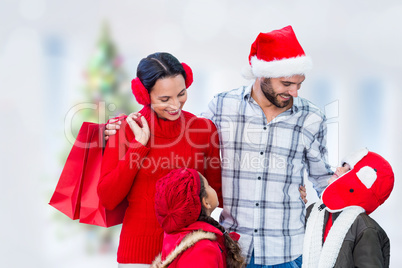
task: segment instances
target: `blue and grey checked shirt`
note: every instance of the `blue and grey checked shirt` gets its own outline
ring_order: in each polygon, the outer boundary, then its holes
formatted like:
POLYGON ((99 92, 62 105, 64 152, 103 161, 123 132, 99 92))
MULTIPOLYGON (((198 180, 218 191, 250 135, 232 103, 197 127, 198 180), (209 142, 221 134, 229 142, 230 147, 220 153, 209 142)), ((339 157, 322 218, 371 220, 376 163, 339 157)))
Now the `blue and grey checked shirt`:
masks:
POLYGON ((319 195, 327 185, 327 181, 333 173, 327 161, 326 136, 326 128, 325 117, 319 109, 308 101, 299 97, 293 99, 293 106, 288 110, 282 113, 268 123, 266 118, 261 108, 251 96, 252 85, 216 95, 209 104, 209 108, 202 116, 212 120, 218 128, 220 134, 222 165, 223 209, 220 220, 224 227, 241 235, 240 244, 248 262, 254 249, 255 264, 272 265, 292 261, 302 254, 303 238, 304 240, 305 205, 300 196, 299 186, 304 184, 304 171, 319 195))

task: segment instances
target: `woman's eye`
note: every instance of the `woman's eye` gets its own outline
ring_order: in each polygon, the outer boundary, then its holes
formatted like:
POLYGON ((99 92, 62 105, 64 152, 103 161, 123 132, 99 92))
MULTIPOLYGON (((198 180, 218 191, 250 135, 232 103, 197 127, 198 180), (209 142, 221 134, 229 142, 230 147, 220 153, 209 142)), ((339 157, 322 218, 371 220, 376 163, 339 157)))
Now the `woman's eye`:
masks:
POLYGON ((169 100, 167 99, 161 99, 162 102, 167 102, 169 100))

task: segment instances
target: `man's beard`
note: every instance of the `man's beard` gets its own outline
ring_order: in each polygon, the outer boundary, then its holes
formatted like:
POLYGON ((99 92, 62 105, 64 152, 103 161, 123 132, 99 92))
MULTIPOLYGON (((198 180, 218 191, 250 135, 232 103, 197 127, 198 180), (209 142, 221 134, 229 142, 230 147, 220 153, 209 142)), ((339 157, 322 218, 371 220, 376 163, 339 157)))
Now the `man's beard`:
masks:
POLYGON ((278 100, 279 96, 278 95, 280 94, 276 94, 272 86, 271 81, 270 79, 265 79, 260 83, 261 90, 268 101, 269 101, 274 105, 279 108, 283 108, 289 105, 289 104, 292 100, 292 98, 286 101, 282 101, 278 100))

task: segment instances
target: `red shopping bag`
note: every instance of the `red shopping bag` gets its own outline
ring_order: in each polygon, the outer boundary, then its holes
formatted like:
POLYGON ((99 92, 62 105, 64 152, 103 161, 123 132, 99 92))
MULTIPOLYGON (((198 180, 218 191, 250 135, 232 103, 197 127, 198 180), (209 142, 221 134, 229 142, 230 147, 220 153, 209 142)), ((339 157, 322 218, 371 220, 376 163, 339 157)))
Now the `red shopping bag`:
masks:
MULTIPOLYGON (((113 210, 106 210, 101 204, 97 192, 97 188, 101 173, 102 154, 103 148, 100 146, 91 146, 88 152, 88 154, 82 189, 80 208, 80 222, 83 223, 107 227, 113 226, 122 223, 126 209, 128 204, 126 200, 121 203, 113 210)), ((91 142, 94 145, 103 140, 104 125, 89 125, 90 130, 89 133, 92 133, 91 142)))
POLYGON ((72 219, 80 219, 80 222, 99 226, 108 227, 122 223, 127 205, 127 201, 125 200, 113 210, 106 210, 100 203, 97 191, 97 187, 100 177, 103 150, 104 146, 103 141, 104 124, 99 124, 84 122, 79 132, 76 140, 67 160, 54 193, 49 203, 51 205, 72 219))
POLYGON ((49 203, 51 205, 69 217, 74 220, 79 218, 80 212, 80 203, 82 187, 83 172, 85 169, 88 151, 87 144, 88 138, 92 137, 92 133, 88 133, 94 129, 89 130, 88 126, 92 123, 84 122, 80 129, 77 137, 68 157, 60 177, 54 193, 49 203))

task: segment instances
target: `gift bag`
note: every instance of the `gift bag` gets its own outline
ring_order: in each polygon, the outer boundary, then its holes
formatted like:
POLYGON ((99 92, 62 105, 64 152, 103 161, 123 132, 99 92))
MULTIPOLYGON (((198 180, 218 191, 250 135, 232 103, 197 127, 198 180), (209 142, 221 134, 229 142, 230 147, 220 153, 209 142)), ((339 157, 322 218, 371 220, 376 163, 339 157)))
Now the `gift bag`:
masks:
POLYGON ((74 220, 79 218, 80 212, 80 202, 82 190, 82 181, 87 159, 88 150, 87 145, 87 141, 92 137, 92 133, 88 133, 94 130, 93 128, 90 130, 88 126, 92 123, 84 122, 80 129, 75 142, 71 150, 64 167, 53 195, 49 203, 51 205, 69 217, 74 220))
POLYGON ((97 142, 103 140, 104 125, 89 125, 90 131, 88 132, 92 134, 91 141, 94 146, 90 148, 88 154, 84 176, 80 207, 80 222, 83 223, 107 227, 113 226, 122 223, 126 209, 128 204, 126 200, 121 203, 113 210, 106 210, 101 204, 97 192, 97 188, 101 173, 102 154, 103 148, 100 146, 95 146, 97 142))
POLYGON ((68 216, 72 219, 80 219, 80 222, 99 226, 108 227, 122 223, 127 205, 127 201, 125 200, 113 210, 106 210, 101 204, 97 192, 97 187, 100 177, 103 150, 104 146, 103 141, 104 124, 99 124, 84 122, 78 134, 77 138, 65 164, 54 193, 49 204, 68 216))

